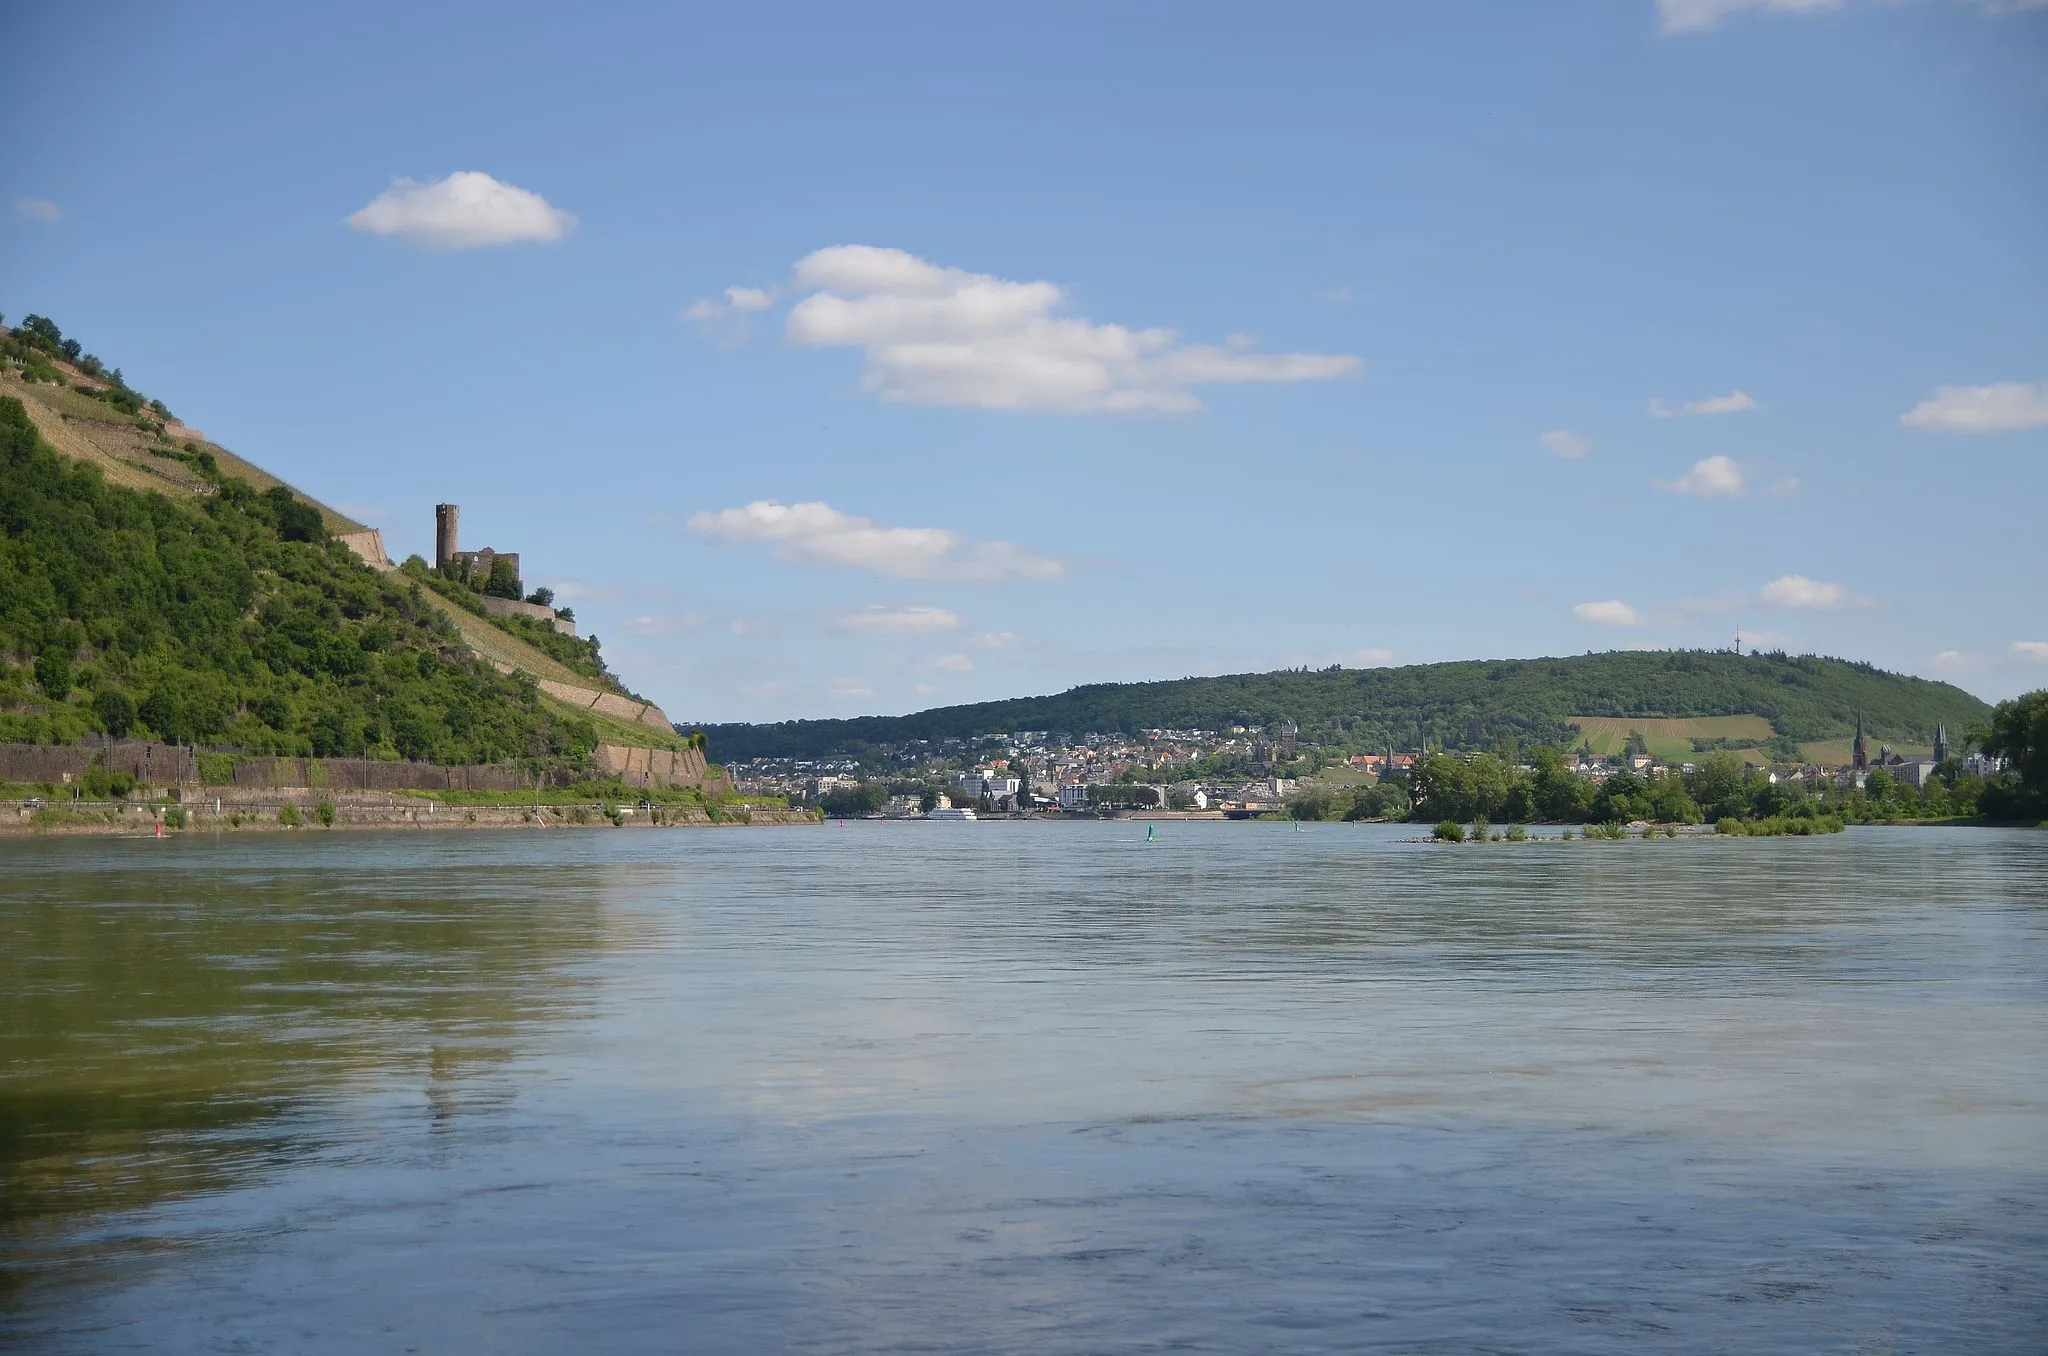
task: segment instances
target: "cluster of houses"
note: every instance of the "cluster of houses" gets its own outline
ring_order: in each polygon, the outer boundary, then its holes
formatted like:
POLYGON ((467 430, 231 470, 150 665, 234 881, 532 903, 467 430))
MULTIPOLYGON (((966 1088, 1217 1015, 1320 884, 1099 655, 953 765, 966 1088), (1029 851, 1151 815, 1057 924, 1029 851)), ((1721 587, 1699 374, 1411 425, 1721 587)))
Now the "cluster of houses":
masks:
MULTIPOLYGON (((939 808, 958 806, 1003 812, 1093 813, 1106 806, 1223 812, 1226 816, 1247 816, 1279 809, 1298 785, 1279 771, 1300 752, 1298 728, 1288 721, 1266 730, 1146 730, 1135 735, 1091 734, 1068 737, 1035 730, 966 739, 925 740, 881 748, 882 778, 946 783, 939 808), (1229 764, 1267 773, 1248 781, 1224 783, 1172 773, 1218 753, 1238 755, 1229 764)), ((729 766, 741 791, 780 795, 812 802, 876 776, 872 761, 763 759, 729 766)), ((1771 781, 1808 781, 1860 786, 1879 768, 1906 785, 1922 788, 1951 752, 1946 728, 1938 729, 1932 756, 1907 756, 1883 745, 1872 755, 1859 717, 1850 764, 1838 768, 1816 763, 1766 769, 1771 781)), ((1596 784, 1624 770, 1647 776, 1693 771, 1693 763, 1668 764, 1646 753, 1604 759, 1582 748, 1571 763, 1576 774, 1596 784)), ((1408 771, 1423 754, 1390 751, 1347 756, 1347 767, 1379 781, 1408 771)), ((892 799, 885 814, 907 816, 922 813, 923 795, 900 795, 892 799)), ((1966 772, 1996 772, 1998 761, 1975 756, 1962 761, 1966 772)))

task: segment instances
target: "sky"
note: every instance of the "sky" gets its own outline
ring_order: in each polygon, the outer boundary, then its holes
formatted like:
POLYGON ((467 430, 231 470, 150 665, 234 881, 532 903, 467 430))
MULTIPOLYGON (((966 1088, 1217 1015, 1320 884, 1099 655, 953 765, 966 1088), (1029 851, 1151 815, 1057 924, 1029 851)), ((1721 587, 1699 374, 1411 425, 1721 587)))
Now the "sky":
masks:
POLYGON ((528 586, 550 585, 628 683, 684 722, 849 716, 1192 674, 1734 644, 1843 655, 2000 697, 2048 684, 2048 10, 2045 0, 1359 0, 1337 4, 559 6, 132 4, 0 12, 0 74, 23 118, 0 155, 0 313, 42 313, 208 436, 381 531, 394 557, 433 551, 433 504, 460 503, 464 546, 520 551, 528 586))

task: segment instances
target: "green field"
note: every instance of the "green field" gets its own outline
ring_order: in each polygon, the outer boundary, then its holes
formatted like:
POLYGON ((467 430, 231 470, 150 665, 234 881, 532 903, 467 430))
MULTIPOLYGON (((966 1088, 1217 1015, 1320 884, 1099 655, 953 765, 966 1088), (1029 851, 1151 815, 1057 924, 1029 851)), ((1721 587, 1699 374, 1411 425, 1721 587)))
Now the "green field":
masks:
MULTIPOLYGON (((1718 739, 1762 743, 1775 735, 1768 719, 1754 714, 1681 718, 1666 718, 1575 716, 1569 720, 1597 756, 1613 756, 1623 751, 1630 731, 1640 732, 1652 755, 1667 762, 1684 762, 1694 757, 1693 739, 1718 739)), ((1761 754, 1749 760, 1762 763, 1761 754)))

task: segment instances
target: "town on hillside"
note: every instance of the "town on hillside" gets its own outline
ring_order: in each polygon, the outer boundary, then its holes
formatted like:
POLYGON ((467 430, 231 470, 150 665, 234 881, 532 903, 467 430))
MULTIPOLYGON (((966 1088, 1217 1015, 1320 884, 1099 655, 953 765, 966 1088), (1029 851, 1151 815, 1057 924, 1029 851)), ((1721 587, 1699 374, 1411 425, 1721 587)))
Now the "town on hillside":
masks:
MULTIPOLYGON (((737 788, 744 793, 779 796, 832 813, 907 818, 965 809, 980 815, 1109 816, 1148 812, 1233 820, 1299 811, 1303 803, 1351 796, 1354 818, 1400 818, 1413 804, 1419 763, 1433 755, 1468 763, 1482 754, 1416 750, 1345 754, 1305 743, 1295 722, 1284 720, 1266 728, 1150 729, 1131 734, 1025 731, 880 745, 858 758, 758 758, 727 764, 737 788)), ((1591 735, 1563 754, 1562 768, 1591 792, 1696 775, 1707 756, 1732 753, 1770 785, 1811 793, 1896 787, 1924 791, 1941 776, 1983 778, 2002 771, 2002 759, 1965 750, 1941 726, 1930 749, 1902 750, 1869 739, 1859 719, 1846 759, 1770 761, 1756 746, 1730 748, 1725 738, 1695 737, 1692 758, 1652 750, 1645 735, 1631 727, 1613 752, 1599 752, 1591 735)), ((1490 753, 1503 772, 1527 778, 1539 771, 1532 752, 1502 750, 1490 753)), ((1652 729, 1686 722, 1643 720, 1652 729)))

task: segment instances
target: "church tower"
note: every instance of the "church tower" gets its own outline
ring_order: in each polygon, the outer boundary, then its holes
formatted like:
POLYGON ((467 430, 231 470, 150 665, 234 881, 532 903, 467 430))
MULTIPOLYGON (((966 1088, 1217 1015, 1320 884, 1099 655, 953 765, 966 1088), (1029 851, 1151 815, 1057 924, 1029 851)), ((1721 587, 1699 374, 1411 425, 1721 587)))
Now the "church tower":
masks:
POLYGON ((1933 761, 1937 764, 1945 761, 1949 757, 1948 740, 1945 724, 1939 724, 1936 731, 1933 748, 1933 761))
POLYGON ((1862 717, 1859 712, 1857 716, 1856 727, 1852 752, 1852 768, 1858 772, 1867 771, 1869 766, 1868 753, 1862 717))

